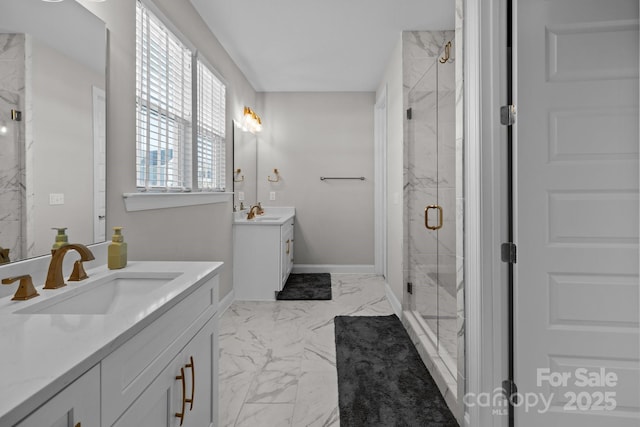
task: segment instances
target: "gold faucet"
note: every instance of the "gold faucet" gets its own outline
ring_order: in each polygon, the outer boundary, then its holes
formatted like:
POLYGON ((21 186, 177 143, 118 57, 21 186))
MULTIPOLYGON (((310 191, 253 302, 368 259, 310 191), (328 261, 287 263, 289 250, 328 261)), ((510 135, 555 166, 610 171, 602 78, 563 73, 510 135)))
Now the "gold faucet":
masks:
POLYGON ((257 205, 253 205, 250 209, 247 215, 247 220, 250 220, 255 218, 256 214, 258 214, 260 209, 261 208, 257 205))
POLYGON ((65 286, 62 269, 64 256, 69 250, 74 249, 80 254, 81 258, 75 262, 72 274, 69 278, 70 281, 78 281, 86 279, 88 276, 86 273, 82 264, 83 261, 90 261, 95 259, 93 253, 85 246, 78 243, 66 245, 52 251, 52 257, 50 263, 44 288, 42 289, 56 289, 65 286))
POLYGON ((264 210, 262 207, 260 202, 256 203, 258 204, 252 206, 249 211, 247 216, 247 220, 249 220, 254 219, 256 215, 260 215, 264 214, 264 210))
POLYGON ((30 275, 24 275, 20 276, 12 277, 2 279, 1 283, 5 285, 11 284, 18 280, 20 281, 18 289, 15 294, 12 300, 26 300, 30 299, 39 295, 34 286, 30 275))

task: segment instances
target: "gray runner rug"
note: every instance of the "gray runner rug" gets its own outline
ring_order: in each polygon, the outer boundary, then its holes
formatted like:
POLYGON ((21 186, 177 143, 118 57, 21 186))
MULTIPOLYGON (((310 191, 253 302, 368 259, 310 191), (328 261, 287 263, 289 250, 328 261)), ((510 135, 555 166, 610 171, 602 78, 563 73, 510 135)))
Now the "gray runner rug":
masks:
POLYGON ((404 426, 419 427, 458 427, 457 422, 442 397, 437 386, 424 365, 411 340, 397 316, 335 316, 336 359, 338 378, 340 427, 404 426))
POLYGON ((276 297, 277 300, 332 300, 331 285, 331 277, 329 273, 302 273, 300 274, 290 274, 282 291, 279 292, 276 297))

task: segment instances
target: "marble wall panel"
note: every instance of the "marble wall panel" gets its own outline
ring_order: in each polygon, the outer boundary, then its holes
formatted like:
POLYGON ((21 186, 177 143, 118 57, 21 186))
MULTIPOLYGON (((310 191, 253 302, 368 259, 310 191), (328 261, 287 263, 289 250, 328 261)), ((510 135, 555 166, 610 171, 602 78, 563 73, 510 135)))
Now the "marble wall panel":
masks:
MULTIPOLYGON (((466 358, 465 341, 465 290, 464 263, 463 216, 464 212, 463 175, 463 140, 464 98, 463 61, 462 61, 464 49, 463 41, 464 33, 464 0, 455 0, 455 56, 461 60, 455 61, 456 100, 455 109, 456 121, 455 128, 456 150, 456 173, 457 233, 456 237, 457 269, 457 312, 458 328, 457 335, 458 339, 457 374, 457 394, 459 398, 466 393, 466 379, 465 362, 466 358)), ((463 406, 459 404, 458 420, 462 419, 464 410, 463 406)))
POLYGON ((25 81, 25 37, 21 34, 0 34, 0 124, 7 127, 7 134, 0 134, 2 145, 0 152, 0 247, 10 249, 9 256, 11 260, 23 258, 23 216, 24 186, 23 182, 24 170, 24 127, 23 122, 11 121, 9 112, 14 109, 22 110, 21 104, 24 97, 25 81))

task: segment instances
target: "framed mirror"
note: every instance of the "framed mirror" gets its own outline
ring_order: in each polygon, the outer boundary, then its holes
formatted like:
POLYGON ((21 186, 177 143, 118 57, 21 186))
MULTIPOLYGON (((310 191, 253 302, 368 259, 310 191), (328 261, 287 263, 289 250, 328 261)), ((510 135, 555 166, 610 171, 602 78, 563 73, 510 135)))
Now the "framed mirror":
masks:
POLYGON ((257 201, 257 136, 249 132, 243 131, 238 123, 234 120, 233 125, 233 178, 234 206, 240 207, 240 202, 243 202, 244 206, 248 208, 257 201))
POLYGON ((3 0, 0 28, 0 246, 11 262, 49 253, 55 237, 54 227, 66 227, 70 242, 88 244, 105 241, 105 191, 106 95, 107 31, 104 23, 76 1, 51 2, 16 0, 3 0))

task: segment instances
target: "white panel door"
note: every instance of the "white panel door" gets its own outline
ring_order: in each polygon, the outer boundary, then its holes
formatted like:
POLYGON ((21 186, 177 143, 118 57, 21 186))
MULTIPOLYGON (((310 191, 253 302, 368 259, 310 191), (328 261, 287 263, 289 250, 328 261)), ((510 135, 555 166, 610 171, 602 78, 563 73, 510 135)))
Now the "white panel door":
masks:
POLYGON ((638 238, 638 0, 516 0, 516 102, 518 114, 516 126, 516 239, 518 258, 515 268, 515 382, 524 398, 516 410, 516 426, 639 426, 640 421, 638 238), (604 372, 606 382, 597 382, 604 372), (541 399, 551 399, 549 408, 541 399))

